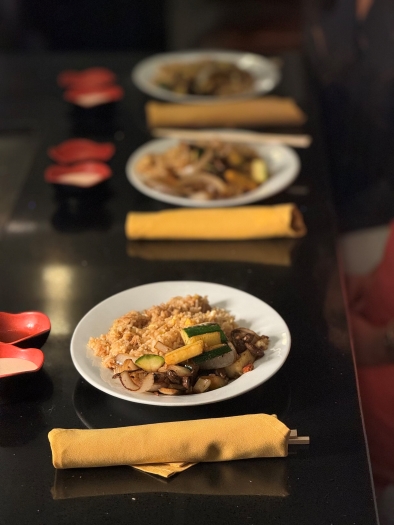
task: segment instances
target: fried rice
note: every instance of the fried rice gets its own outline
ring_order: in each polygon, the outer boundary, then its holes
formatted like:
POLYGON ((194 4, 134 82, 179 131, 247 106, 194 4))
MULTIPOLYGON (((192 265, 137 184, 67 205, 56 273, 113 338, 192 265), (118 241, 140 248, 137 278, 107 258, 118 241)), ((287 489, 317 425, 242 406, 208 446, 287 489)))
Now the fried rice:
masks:
POLYGON ((172 350, 180 347, 184 344, 179 331, 185 327, 207 322, 214 322, 219 324, 227 337, 233 329, 237 327, 234 316, 224 309, 211 307, 206 296, 202 297, 196 294, 183 297, 177 296, 162 304, 153 306, 143 311, 131 311, 114 321, 108 332, 97 337, 91 337, 88 342, 88 347, 93 350, 94 354, 102 359, 103 365, 109 368, 115 368, 115 357, 119 354, 129 354, 131 358, 137 358, 144 354, 152 354, 164 355, 165 353, 154 348, 158 340, 172 350))

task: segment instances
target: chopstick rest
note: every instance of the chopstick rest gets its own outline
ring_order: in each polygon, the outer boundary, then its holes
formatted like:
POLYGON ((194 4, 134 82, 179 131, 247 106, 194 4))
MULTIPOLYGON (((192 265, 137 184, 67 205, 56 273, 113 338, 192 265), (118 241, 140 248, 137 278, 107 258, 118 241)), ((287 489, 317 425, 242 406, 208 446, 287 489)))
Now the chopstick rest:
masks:
POLYGON ((181 463, 214 462, 263 457, 287 457, 290 429, 274 416, 263 414, 252 414, 239 416, 143 425, 138 426, 106 429, 53 429, 48 436, 52 452, 53 465, 58 469, 123 465, 138 466, 138 465, 176 462, 181 463))
POLYGON ((162 240, 166 239, 189 240, 236 240, 281 237, 301 237, 305 235, 307 230, 301 213, 294 203, 268 206, 249 206, 229 208, 189 209, 172 209, 155 212, 128 212, 125 223, 125 234, 128 239, 151 239, 162 240))

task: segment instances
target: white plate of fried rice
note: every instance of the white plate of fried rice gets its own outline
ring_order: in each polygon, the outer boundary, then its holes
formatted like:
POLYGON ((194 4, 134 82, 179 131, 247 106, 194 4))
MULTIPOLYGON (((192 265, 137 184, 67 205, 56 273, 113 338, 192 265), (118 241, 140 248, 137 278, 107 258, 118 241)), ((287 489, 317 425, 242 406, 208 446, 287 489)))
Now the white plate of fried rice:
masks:
MULTIPOLYGON (((229 399, 250 391, 268 380, 282 367, 290 351, 291 337, 287 325, 280 315, 270 306, 258 298, 240 290, 220 284, 195 281, 167 281, 147 284, 126 290, 104 300, 89 311, 81 320, 75 329, 71 342, 71 357, 76 368, 83 378, 96 388, 108 394, 121 399, 138 403, 162 406, 187 406, 209 404, 229 399), (139 316, 144 315, 146 309, 152 320, 142 338, 141 343, 148 346, 154 342, 160 329, 157 322, 163 317, 168 319, 165 303, 171 306, 177 314, 171 316, 174 330, 181 323, 183 314, 193 315, 198 322, 214 321, 230 329, 234 324, 248 328, 259 334, 264 334, 270 337, 269 348, 262 357, 255 361, 253 370, 242 375, 222 388, 202 393, 184 395, 168 396, 147 392, 139 394, 126 389, 116 380, 112 378, 112 371, 103 365, 109 353, 126 352, 139 352, 126 347, 132 339, 128 332, 130 324, 139 316), (195 296, 206 297, 211 307, 209 312, 201 312, 195 306, 195 296), (112 348, 108 344, 107 335, 112 333, 112 348), (98 344, 93 345, 92 340, 98 344)), ((171 331, 166 325, 166 333, 171 337, 171 331)))

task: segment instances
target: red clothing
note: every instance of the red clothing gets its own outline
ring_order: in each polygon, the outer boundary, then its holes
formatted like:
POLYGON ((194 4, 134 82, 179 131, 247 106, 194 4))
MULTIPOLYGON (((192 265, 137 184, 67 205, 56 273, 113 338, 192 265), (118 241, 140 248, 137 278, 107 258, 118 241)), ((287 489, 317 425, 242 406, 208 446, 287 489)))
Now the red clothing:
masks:
POLYGON ((390 483, 394 484, 394 365, 382 365, 371 367, 360 367, 358 370, 359 385, 362 405, 374 480, 377 486, 384 486, 390 483))
POLYGON ((385 325, 389 321, 394 318, 394 220, 390 225, 390 232, 382 261, 372 274, 372 283, 366 298, 366 305, 363 313, 366 319, 375 325, 385 325))
MULTIPOLYGON (((382 487, 390 483, 394 483, 394 364, 358 367, 358 378, 363 412, 374 479, 376 485, 382 487)), ((370 285, 365 295, 365 305, 361 314, 373 326, 385 326, 394 316, 394 220, 390 225, 390 232, 382 261, 376 269, 372 271, 370 285)))

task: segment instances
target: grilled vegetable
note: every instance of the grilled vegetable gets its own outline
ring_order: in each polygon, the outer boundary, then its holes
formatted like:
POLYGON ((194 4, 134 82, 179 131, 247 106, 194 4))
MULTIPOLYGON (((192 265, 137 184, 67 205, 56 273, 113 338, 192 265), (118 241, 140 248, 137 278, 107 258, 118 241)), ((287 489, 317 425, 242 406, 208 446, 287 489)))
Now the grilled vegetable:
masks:
POLYGON ((220 336, 220 340, 215 344, 219 344, 220 342, 225 343, 227 342, 227 338, 223 331, 217 323, 202 323, 202 324, 186 327, 181 330, 181 336, 185 344, 189 343, 191 338, 198 336, 201 336, 205 334, 219 332, 220 336))
POLYGON ((195 357, 202 353, 204 348, 204 342, 200 340, 193 343, 187 344, 177 349, 167 353, 164 358, 167 365, 180 363, 186 361, 195 357))
POLYGON ((264 182, 268 179, 268 170, 267 165, 265 161, 259 158, 256 158, 252 160, 251 165, 251 176, 254 181, 258 184, 262 184, 264 182))
POLYGON ((213 390, 220 388, 224 386, 228 383, 228 380, 219 376, 214 374, 210 374, 209 376, 200 376, 200 379, 208 379, 210 382, 208 390, 210 391, 213 390))
MULTIPOLYGON (((238 357, 238 355, 234 347, 229 342, 230 352, 226 351, 226 352, 218 356, 213 357, 207 360, 198 363, 200 370, 215 370, 222 369, 232 364, 238 357)), ((196 360, 200 357, 205 357, 205 354, 210 353, 216 349, 210 349, 210 350, 197 357, 196 360)), ((227 346, 228 345, 218 345, 217 349, 227 346)))
POLYGON ((220 344, 212 348, 193 358, 192 361, 194 363, 200 365, 203 363, 211 360, 232 351, 229 345, 225 344, 220 344))
POLYGON ((202 393, 208 391, 210 387, 211 383, 211 379, 207 377, 199 377, 195 384, 193 388, 193 393, 202 393))
POLYGON ((243 374, 243 368, 247 365, 254 363, 255 358, 249 350, 245 350, 245 351, 241 353, 236 361, 230 365, 225 367, 226 375, 231 379, 237 378, 243 374))
POLYGON ((146 354, 136 359, 135 364, 140 368, 148 372, 155 372, 164 365, 165 361, 163 357, 155 354, 146 354))

